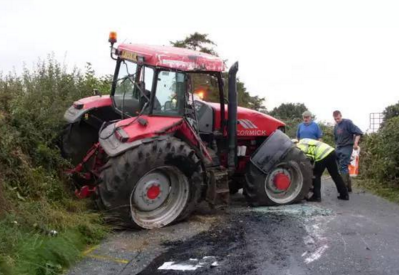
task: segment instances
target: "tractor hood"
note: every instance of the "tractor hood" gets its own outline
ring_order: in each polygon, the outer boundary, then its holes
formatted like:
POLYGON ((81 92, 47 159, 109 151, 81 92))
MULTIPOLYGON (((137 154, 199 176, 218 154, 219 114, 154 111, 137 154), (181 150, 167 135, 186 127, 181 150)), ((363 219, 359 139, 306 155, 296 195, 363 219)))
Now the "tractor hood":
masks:
MULTIPOLYGON (((257 111, 242 107, 238 107, 237 114, 238 125, 237 126, 237 136, 267 136, 271 135, 274 131, 278 129, 282 129, 285 127, 285 123, 273 117, 263 113, 257 111)), ((221 115, 220 104, 201 101, 203 103, 211 106, 214 111, 215 116, 214 121, 216 130, 220 128, 221 115)), ((229 106, 225 105, 225 117, 227 117, 228 107, 229 106)))

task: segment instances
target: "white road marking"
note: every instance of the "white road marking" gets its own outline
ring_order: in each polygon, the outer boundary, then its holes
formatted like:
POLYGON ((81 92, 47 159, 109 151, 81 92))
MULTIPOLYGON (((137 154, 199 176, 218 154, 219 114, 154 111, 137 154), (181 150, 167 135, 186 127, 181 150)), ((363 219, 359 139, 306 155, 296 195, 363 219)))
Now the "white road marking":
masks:
POLYGON ((160 270, 169 270, 188 271, 193 271, 202 266, 197 264, 193 265, 187 264, 179 264, 172 261, 173 262, 166 262, 161 266, 157 269, 160 270))
MULTIPOLYGON (((303 238, 304 242, 307 246, 310 254, 304 261, 307 265, 321 258, 322 256, 329 247, 328 244, 328 238, 323 235, 327 224, 335 218, 335 215, 331 215, 329 216, 316 216, 306 219, 305 220, 305 230, 307 231, 308 235, 303 238)), ((302 258, 308 254, 302 254, 302 258)))
POLYGON ((213 267, 215 267, 219 265, 217 261, 214 262, 210 265, 213 267))
POLYGON ((304 237, 303 236, 304 243, 307 245, 311 245, 315 244, 315 241, 313 237, 309 235, 308 235, 304 237))
POLYGON ((324 245, 320 247, 313 253, 309 257, 305 259, 305 263, 308 264, 319 259, 327 249, 328 247, 328 245, 324 245))
POLYGON ((341 233, 337 233, 341 238, 344 244, 344 253, 346 253, 347 248, 347 244, 342 234, 341 233))
POLYGON ((187 271, 194 271, 200 268, 208 266, 209 267, 217 267, 218 263, 215 256, 204 256, 201 260, 191 258, 187 261, 182 261, 176 262, 174 261, 166 262, 161 266, 157 269, 160 270, 166 270, 187 271))

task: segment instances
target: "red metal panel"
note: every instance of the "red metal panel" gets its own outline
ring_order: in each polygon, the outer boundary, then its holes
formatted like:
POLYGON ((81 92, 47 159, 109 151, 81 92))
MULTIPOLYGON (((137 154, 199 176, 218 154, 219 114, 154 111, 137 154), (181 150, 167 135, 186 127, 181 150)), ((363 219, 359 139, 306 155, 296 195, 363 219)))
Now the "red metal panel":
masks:
POLYGON ((184 71, 196 71, 196 70, 220 72, 225 70, 225 66, 223 60, 218 57, 208 54, 186 49, 167 46, 155 46, 135 44, 121 44, 117 47, 120 52, 127 51, 131 53, 136 54, 145 58, 145 63, 152 66, 162 67, 174 69, 178 69, 184 71))
POLYGON ((181 124, 183 120, 181 117, 161 117, 142 115, 141 118, 146 120, 148 124, 143 125, 138 122, 135 117, 129 118, 122 121, 117 122, 116 126, 122 129, 129 137, 127 142, 132 142, 136 140, 153 137, 154 136, 161 135, 161 133, 166 133, 176 126, 181 124))
POLYGON ((169 133, 180 132, 188 141, 193 146, 199 149, 205 157, 211 160, 211 157, 208 152, 206 148, 199 137, 184 119, 180 117, 161 117, 141 115, 141 119, 145 119, 147 121, 146 125, 141 125, 136 118, 131 118, 118 122, 116 126, 123 130, 128 136, 128 142, 132 142, 138 140, 164 135, 169 133))
POLYGON ((93 96, 84 98, 74 102, 74 106, 81 105, 83 104, 83 108, 81 109, 86 109, 97 108, 106 106, 110 106, 112 105, 112 101, 110 97, 111 96, 105 95, 107 96, 93 96))
MULTIPOLYGON (((238 107, 237 116, 238 123, 237 128, 237 133, 238 137, 264 136, 269 136, 273 132, 280 127, 285 126, 285 124, 281 121, 263 113, 242 107, 238 107)), ((215 113, 215 128, 218 129, 220 128, 221 114, 220 107, 220 103, 215 103, 203 102, 209 105, 214 109, 215 113)), ((228 107, 229 106, 225 105, 225 117, 227 120, 228 114, 228 107)))

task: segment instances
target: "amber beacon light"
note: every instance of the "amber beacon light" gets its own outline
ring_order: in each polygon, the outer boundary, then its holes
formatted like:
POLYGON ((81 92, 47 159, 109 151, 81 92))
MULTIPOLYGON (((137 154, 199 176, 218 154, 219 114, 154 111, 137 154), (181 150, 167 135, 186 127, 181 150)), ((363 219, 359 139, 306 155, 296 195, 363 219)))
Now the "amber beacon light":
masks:
POLYGON ((112 45, 117 42, 117 33, 115 32, 110 32, 109 36, 109 40, 108 40, 112 45))

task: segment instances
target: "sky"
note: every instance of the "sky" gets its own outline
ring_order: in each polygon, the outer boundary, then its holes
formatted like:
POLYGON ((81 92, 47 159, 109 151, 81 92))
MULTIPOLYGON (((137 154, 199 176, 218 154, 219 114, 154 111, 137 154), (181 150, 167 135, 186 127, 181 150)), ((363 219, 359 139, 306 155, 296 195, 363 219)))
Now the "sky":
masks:
POLYGON ((223 59, 227 59, 229 64, 239 60, 240 67, 238 75, 252 95, 258 95, 266 99, 265 104, 268 110, 287 102, 303 103, 316 115, 317 120, 333 123, 332 112, 337 109, 365 131, 369 128, 369 113, 382 112, 386 106, 397 103, 399 98, 399 1, 356 1, 346 0, 325 1, 321 0, 237 1, 144 0, 94 1, 0 0, 0 70, 5 74, 10 71, 20 73, 24 66, 31 68, 38 59, 45 59, 50 53, 70 68, 84 68, 86 62, 90 62, 98 75, 113 74, 115 63, 109 56, 108 34, 111 30, 118 32, 118 42, 125 42, 161 45, 169 45, 169 41, 181 40, 193 32, 206 33, 217 45, 215 49, 223 59))

